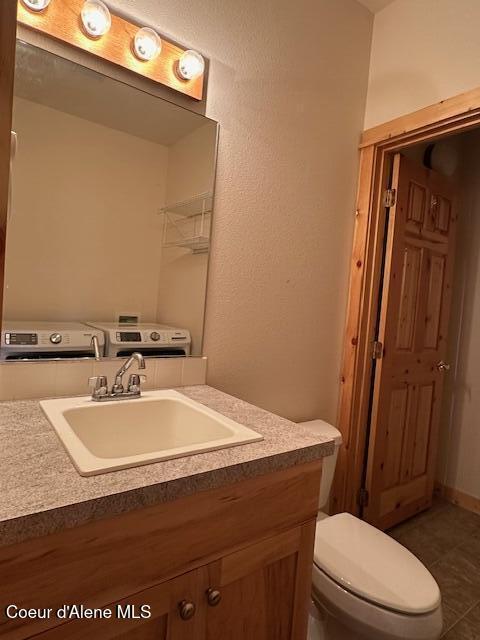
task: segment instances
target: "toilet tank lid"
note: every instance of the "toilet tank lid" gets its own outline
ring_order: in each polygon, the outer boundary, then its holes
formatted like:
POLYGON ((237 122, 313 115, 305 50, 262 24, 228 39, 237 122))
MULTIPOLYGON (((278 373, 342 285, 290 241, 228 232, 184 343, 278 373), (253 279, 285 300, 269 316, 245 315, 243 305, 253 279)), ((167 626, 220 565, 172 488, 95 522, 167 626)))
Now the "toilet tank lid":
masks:
POLYGON ((303 426, 318 435, 324 436, 335 441, 335 446, 338 447, 342 444, 342 436, 339 430, 330 424, 320 419, 304 422, 299 423, 303 426))
POLYGON ((433 577, 423 564, 407 549, 386 534, 348 513, 341 513, 325 519, 317 523, 315 539, 314 560, 315 564, 340 586, 366 600, 396 612, 417 615, 432 612, 440 605, 441 598, 439 588, 433 577))

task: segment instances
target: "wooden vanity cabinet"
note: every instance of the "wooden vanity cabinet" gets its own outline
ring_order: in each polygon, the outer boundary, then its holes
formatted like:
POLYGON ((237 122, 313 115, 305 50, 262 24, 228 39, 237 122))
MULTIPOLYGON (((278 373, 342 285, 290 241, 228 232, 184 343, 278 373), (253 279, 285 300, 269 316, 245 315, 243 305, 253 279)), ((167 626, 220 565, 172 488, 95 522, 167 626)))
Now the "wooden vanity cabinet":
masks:
POLYGON ((119 638, 126 640, 286 640, 305 638, 304 631, 305 577, 302 573, 302 567, 308 567, 311 560, 309 550, 315 523, 313 522, 268 539, 139 593, 108 605, 112 611, 134 605, 138 619, 81 620, 58 626, 37 636, 41 640, 78 640, 90 637, 97 637, 107 640, 119 638), (143 605, 149 605, 151 614, 147 620, 140 617, 143 605))
POLYGON ((7 567, 11 582, 9 588, 0 586, 1 607, 8 601, 27 607, 57 607, 69 603, 112 610, 111 619, 49 620, 0 621, 0 638, 12 639, 37 638, 41 640, 78 640, 88 638, 134 640, 305 640, 307 629, 307 609, 310 590, 316 511, 321 464, 317 461, 186 498, 122 515, 0 550, 0 572, 7 567), (118 606, 123 612, 128 605, 135 608, 136 618, 120 619, 116 616, 118 606), (151 617, 142 618, 142 604, 150 607, 151 617), (175 515, 181 519, 185 528, 176 528, 175 515), (130 526, 136 520, 138 536, 130 526), (30 574, 27 587, 25 580, 28 565, 30 574), (161 516, 171 516, 167 523, 161 516), (122 546, 115 546, 117 537, 122 546))

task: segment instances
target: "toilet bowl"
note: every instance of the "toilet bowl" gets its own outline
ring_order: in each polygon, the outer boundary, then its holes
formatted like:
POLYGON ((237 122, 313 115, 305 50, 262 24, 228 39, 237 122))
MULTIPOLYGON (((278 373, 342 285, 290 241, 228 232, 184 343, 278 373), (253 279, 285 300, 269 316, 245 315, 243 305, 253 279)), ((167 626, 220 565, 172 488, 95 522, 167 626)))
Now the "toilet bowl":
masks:
POLYGON ((423 564, 407 549, 381 531, 348 513, 338 514, 330 517, 320 510, 327 504, 334 473, 338 450, 341 444, 341 434, 332 426, 320 420, 301 424, 311 431, 335 439, 335 453, 324 459, 315 539, 314 560, 312 575, 312 591, 313 607, 309 627, 310 640, 437 640, 441 635, 443 626, 440 591, 433 577, 423 564))

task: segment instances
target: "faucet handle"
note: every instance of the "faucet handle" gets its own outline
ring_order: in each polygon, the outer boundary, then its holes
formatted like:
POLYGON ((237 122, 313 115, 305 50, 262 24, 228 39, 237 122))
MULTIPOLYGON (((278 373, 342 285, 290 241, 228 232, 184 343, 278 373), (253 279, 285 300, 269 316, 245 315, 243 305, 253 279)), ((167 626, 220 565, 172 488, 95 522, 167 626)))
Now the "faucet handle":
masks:
POLYGON ((133 374, 129 375, 128 388, 128 392, 140 392, 141 384, 145 383, 147 379, 147 375, 133 374))
POLYGON ((102 396, 107 394, 108 390, 107 376, 98 376, 90 377, 88 381, 89 382, 89 386, 92 390, 92 396, 102 396))

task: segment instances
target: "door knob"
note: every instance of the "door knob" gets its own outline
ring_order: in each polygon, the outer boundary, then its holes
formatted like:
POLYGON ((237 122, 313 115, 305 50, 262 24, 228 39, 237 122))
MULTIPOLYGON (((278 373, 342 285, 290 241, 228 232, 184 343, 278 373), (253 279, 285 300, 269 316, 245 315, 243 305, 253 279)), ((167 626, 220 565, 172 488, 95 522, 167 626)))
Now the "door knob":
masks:
POLYGON ((189 620, 194 616, 196 611, 196 607, 194 603, 184 600, 178 604, 178 606, 180 617, 184 620, 189 620))
POLYGON ((209 588, 206 592, 207 597, 207 601, 210 606, 216 606, 220 603, 221 599, 221 595, 220 591, 217 590, 212 588, 209 588))
POLYGON ((442 360, 438 362, 436 366, 439 371, 449 371, 450 369, 450 364, 446 363, 446 362, 442 360))

